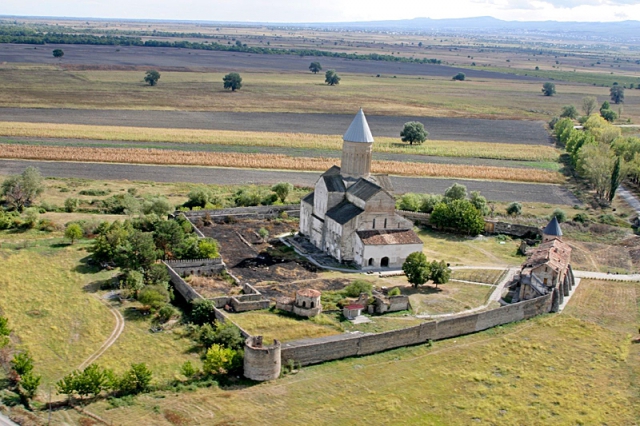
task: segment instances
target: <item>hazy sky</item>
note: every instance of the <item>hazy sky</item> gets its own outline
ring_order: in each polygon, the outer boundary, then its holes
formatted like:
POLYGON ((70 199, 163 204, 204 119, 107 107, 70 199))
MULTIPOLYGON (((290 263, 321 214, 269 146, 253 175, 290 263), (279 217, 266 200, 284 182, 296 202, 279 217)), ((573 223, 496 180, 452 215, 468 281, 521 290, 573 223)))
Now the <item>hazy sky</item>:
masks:
POLYGON ((116 18, 199 20, 230 21, 291 22, 320 22, 400 19, 420 17, 445 18, 488 16, 509 20, 612 21, 628 19, 640 20, 640 0, 437 0, 384 0, 229 0, 0 0, 0 15, 25 15, 116 18))

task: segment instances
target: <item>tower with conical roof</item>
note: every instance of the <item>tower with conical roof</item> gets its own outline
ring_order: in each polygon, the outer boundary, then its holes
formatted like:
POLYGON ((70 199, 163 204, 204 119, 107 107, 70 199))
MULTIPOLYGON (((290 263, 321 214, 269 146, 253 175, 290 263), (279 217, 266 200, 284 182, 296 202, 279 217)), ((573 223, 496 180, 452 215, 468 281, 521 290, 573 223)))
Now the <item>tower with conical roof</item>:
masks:
POLYGON ((362 109, 360 109, 343 137, 343 146, 341 164, 341 175, 346 178, 352 178, 354 179, 370 177, 372 156, 372 148, 374 140, 366 119, 362 109))
POLYGON ((553 239, 560 239, 563 234, 558 221, 556 217, 554 216, 542 232, 543 236, 543 242, 549 241, 553 239))

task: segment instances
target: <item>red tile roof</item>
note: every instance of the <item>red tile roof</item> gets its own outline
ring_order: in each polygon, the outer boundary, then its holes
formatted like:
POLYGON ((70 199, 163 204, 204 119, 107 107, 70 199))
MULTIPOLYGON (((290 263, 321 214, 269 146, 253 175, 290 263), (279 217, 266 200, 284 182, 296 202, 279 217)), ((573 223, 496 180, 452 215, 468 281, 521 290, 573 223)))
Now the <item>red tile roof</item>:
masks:
POLYGON ((559 239, 553 239, 539 245, 530 252, 529 256, 522 266, 522 270, 534 268, 541 265, 546 265, 559 272, 564 271, 570 263, 571 252, 572 250, 568 244, 559 239))
POLYGON ((360 304, 351 304, 345 307, 349 310, 353 310, 364 309, 364 306, 360 304))
POLYGON ((303 289, 297 291, 297 295, 302 296, 300 297, 316 298, 321 296, 321 292, 313 289, 303 289))
POLYGON ((412 230, 366 230, 362 231, 357 231, 357 234, 365 245, 390 245, 413 244, 422 244, 422 242, 416 233, 412 230))

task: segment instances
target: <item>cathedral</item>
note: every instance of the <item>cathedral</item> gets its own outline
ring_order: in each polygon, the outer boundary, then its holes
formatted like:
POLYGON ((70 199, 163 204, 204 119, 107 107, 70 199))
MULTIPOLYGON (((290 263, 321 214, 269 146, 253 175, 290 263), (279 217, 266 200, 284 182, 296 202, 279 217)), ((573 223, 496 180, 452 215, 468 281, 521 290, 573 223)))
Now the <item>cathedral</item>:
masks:
POLYGON ((400 268, 409 254, 422 250, 423 244, 413 229, 413 224, 395 212, 395 197, 391 195, 392 187, 387 175, 371 175, 372 148, 374 140, 362 109, 360 110, 344 135, 341 163, 341 167, 334 166, 321 175, 315 186, 315 190, 301 200, 300 234, 308 238, 313 245, 341 262, 350 263, 362 269, 400 268))

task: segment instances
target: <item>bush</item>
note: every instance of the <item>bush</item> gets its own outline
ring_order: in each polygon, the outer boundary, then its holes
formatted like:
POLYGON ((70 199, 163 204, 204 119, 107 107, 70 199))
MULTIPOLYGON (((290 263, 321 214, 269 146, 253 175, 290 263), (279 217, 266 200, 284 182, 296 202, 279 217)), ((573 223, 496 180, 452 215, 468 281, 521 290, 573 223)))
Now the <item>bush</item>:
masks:
POLYGON ((104 196, 109 195, 111 191, 110 190, 90 189, 88 190, 83 190, 79 191, 79 195, 94 196, 104 196))
POLYGON ((578 214, 574 215, 573 220, 575 222, 584 224, 585 223, 589 222, 589 216, 585 213, 576 213, 578 214))
POLYGON ((512 202, 507 206, 506 210, 507 214, 512 215, 520 215, 522 212, 522 206, 520 203, 516 202, 512 202))
POLYGON ((135 292, 141 290, 144 286, 144 277, 142 273, 134 270, 130 270, 125 273, 123 282, 125 288, 135 292))
POLYGON ((144 202, 142 207, 142 211, 145 215, 150 214, 155 214, 161 217, 165 217, 174 211, 173 207, 166 198, 162 197, 154 197, 144 202))
POLYGON ((436 227, 444 229, 452 229, 465 234, 473 235, 477 235, 483 232, 485 223, 482 213, 478 211, 470 201, 465 199, 458 199, 447 203, 442 202, 436 205, 431 215, 430 220, 436 227))
POLYGON ((466 77, 466 75, 464 73, 460 72, 453 76, 452 80, 460 81, 464 81, 466 77))
POLYGON ((47 201, 42 201, 40 205, 40 208, 46 212, 54 212, 58 211, 58 206, 54 204, 46 202, 47 201))
POLYGON ((167 289, 161 286, 157 285, 147 286, 140 290, 137 298, 139 302, 146 306, 150 307, 155 310, 162 308, 170 299, 170 295, 167 289))
POLYGON ((372 294, 372 290, 373 286, 370 282, 362 280, 356 280, 344 288, 343 293, 348 297, 359 297, 363 293, 370 295, 372 294))
POLYGON ((552 217, 555 217, 558 221, 560 223, 566 222, 567 218, 566 212, 565 212, 561 209, 558 208, 554 210, 552 214, 552 217))
POLYGON ((401 291, 399 287, 395 287, 388 292, 388 296, 396 296, 401 295, 401 291))
POLYGON ((71 213, 71 212, 75 212, 78 208, 80 204, 80 203, 79 199, 75 198, 67 198, 64 203, 65 209, 65 211, 71 213))
POLYGON ((181 371, 184 376, 188 378, 190 378, 194 376, 198 373, 198 370, 192 365, 191 361, 186 361, 181 367, 181 371))
POLYGON ((423 201, 423 197, 418 194, 414 193, 405 193, 401 198, 398 203, 398 208, 401 210, 416 212, 419 211, 423 201))
POLYGON ((159 309, 157 314, 159 319, 163 322, 169 321, 173 316, 177 315, 178 312, 175 308, 168 304, 165 305, 159 309))
POLYGON ((263 227, 259 229, 258 233, 260 237, 264 240, 266 240, 269 236, 269 231, 263 227))
POLYGON ((211 259, 219 257, 219 247, 218 243, 215 239, 211 238, 204 238, 198 240, 198 249, 200 258, 211 259))
POLYGON ((187 201, 182 205, 189 208, 198 207, 204 208, 208 204, 206 203, 211 203, 214 199, 213 193, 207 188, 203 187, 199 187, 189 192, 187 201))
POLYGON ((221 322, 215 322, 213 325, 208 323, 201 326, 197 332, 196 339, 203 347, 210 347, 215 344, 236 350, 242 350, 244 346, 244 340, 238 328, 232 324, 221 322))
POLYGON ((71 242, 71 244, 74 244, 76 240, 82 237, 83 233, 82 229, 79 224, 75 223, 72 223, 68 224, 65 230, 65 238, 69 239, 71 242))
POLYGON ((603 214, 598 217, 598 219, 600 223, 613 226, 617 224, 617 221, 614 215, 610 214, 603 214))
POLYGON ((420 206, 419 211, 423 213, 431 213, 437 204, 443 201, 443 196, 436 194, 434 195, 426 194, 423 198, 420 206))
POLYGON ((203 299, 197 299, 192 302, 191 321, 196 324, 200 325, 205 324, 209 324, 215 322, 215 306, 213 302, 209 300, 203 299))
POLYGON ((294 188, 292 184, 287 182, 281 182, 276 184, 271 188, 273 192, 275 192, 278 197, 283 204, 289 194, 293 189, 294 188))
POLYGON ((203 365, 203 370, 206 374, 213 375, 223 375, 238 369, 242 367, 242 357, 238 352, 233 349, 224 347, 215 343, 208 350, 203 365))
POLYGON ((449 202, 455 200, 460 200, 465 199, 467 195, 467 191, 466 186, 455 183, 446 190, 444 194, 445 202, 449 202))
POLYGON ((102 368, 95 364, 91 364, 82 371, 76 370, 65 376, 55 384, 59 394, 70 396, 76 394, 82 397, 93 395, 96 396, 102 392, 107 391, 113 388, 116 382, 115 376, 112 370, 102 368))
POLYGON ((117 384, 117 389, 121 394, 130 395, 138 394, 149 390, 152 377, 152 373, 144 363, 137 364, 132 364, 130 369, 126 372, 124 374, 117 384))

